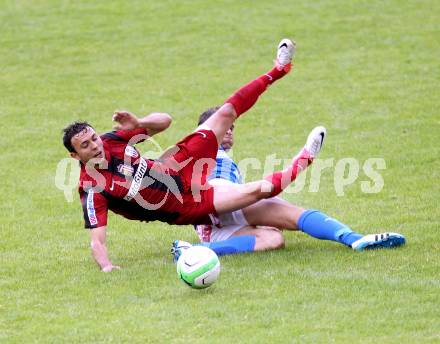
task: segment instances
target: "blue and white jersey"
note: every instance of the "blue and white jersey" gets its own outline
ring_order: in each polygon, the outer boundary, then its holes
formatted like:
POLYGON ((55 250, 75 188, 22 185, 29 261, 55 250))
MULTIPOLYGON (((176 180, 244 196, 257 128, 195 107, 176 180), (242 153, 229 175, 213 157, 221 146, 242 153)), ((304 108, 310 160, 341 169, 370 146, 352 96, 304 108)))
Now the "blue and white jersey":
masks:
POLYGON ((237 183, 241 184, 243 183, 241 174, 239 170, 237 165, 226 152, 220 144, 217 154, 216 163, 216 167, 208 178, 208 180, 213 180, 211 179, 219 178, 231 181, 233 183, 237 183))

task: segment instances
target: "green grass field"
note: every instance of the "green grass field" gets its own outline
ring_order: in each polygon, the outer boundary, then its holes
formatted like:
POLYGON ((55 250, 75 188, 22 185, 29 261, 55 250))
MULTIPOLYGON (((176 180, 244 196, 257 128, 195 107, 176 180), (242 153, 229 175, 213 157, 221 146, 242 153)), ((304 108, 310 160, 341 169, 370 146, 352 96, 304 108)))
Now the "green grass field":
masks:
MULTIPOLYGON (((331 342, 440 343, 439 154, 440 114, 440 3, 436 1, 186 1, 0 1, 0 135, 2 192, 0 198, 0 343, 121 343, 327 343, 331 342), (272 87, 249 113, 237 122, 234 156, 238 161, 252 156, 262 161, 275 152, 279 158, 289 158, 300 147, 311 127, 322 123, 329 131, 321 159, 353 157, 362 163, 371 156, 386 159, 383 191, 375 194, 362 194, 360 181, 369 179, 361 172, 358 180, 337 197, 332 168, 323 172, 319 193, 305 191, 284 196, 295 204, 323 210, 365 234, 389 229, 406 235, 407 246, 394 250, 357 253, 334 243, 315 240, 301 233, 285 233, 286 249, 274 252, 221 258, 222 272, 218 283, 203 291, 192 290, 178 281, 168 248, 174 239, 197 241, 193 228, 131 222, 111 214, 109 221, 108 243, 111 259, 124 269, 110 274, 100 273, 90 256, 88 233, 84 228, 78 196, 69 204, 54 182, 57 163, 68 155, 61 143, 61 129, 75 119, 89 120, 101 133, 111 128, 111 113, 116 109, 127 109, 141 115, 153 111, 167 111, 175 118, 172 127, 156 139, 165 148, 192 130, 200 111, 222 102, 237 88, 270 68, 279 39, 292 36, 299 44, 293 73, 272 87)), ((248 181, 262 177, 262 169, 249 172, 248 181)), ((139 148, 148 151, 148 143, 139 148)))

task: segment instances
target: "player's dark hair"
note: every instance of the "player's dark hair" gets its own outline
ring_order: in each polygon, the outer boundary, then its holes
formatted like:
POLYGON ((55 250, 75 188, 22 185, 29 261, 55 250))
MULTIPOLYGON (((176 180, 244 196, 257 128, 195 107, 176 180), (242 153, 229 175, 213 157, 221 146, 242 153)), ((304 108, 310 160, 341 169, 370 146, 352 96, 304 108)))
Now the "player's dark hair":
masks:
POLYGON ((198 125, 200 125, 203 123, 215 113, 220 107, 221 106, 217 106, 208 109, 200 115, 198 125))
POLYGON ((75 152, 75 150, 72 145, 71 142, 72 137, 81 132, 87 129, 88 127, 93 128, 89 123, 85 122, 75 122, 63 129, 64 134, 63 137, 63 143, 66 148, 69 152, 75 152))

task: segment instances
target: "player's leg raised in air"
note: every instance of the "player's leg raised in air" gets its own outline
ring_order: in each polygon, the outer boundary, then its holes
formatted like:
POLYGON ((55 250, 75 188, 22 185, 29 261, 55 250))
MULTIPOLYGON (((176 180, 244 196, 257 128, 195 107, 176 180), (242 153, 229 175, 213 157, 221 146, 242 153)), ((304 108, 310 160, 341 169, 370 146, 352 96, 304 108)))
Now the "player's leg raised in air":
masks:
MULTIPOLYGON (((324 127, 317 127, 310 133, 305 147, 295 156, 290 167, 284 170, 275 173, 262 180, 241 185, 221 186, 214 186, 214 205, 217 212, 222 213, 240 209, 256 202, 261 199, 272 197, 278 194, 294 180, 300 172, 310 165, 321 148, 326 132, 324 127)), ((251 108, 267 87, 287 74, 291 69, 293 56, 295 52, 295 44, 288 39, 284 39, 278 44, 277 56, 274 67, 268 72, 242 87, 226 100, 225 104, 221 107, 196 130, 208 129, 214 132, 219 145, 222 141, 226 132, 232 125, 236 118, 251 108)))
POLYGON ((313 161, 320 151, 326 134, 325 127, 317 127, 312 130, 308 137, 305 145, 293 159, 291 165, 287 168, 281 171, 276 172, 259 181, 243 184, 214 185, 214 204, 216 211, 220 214, 225 213, 244 208, 263 199, 274 197, 280 193, 291 183, 295 180, 299 173, 309 166, 313 161))
MULTIPOLYGON (((289 39, 283 39, 278 46, 277 55, 274 67, 266 73, 242 87, 226 100, 225 104, 219 108, 216 112, 197 128, 195 132, 187 137, 179 143, 184 149, 173 155, 174 159, 179 163, 184 161, 188 158, 195 158, 197 162, 187 165, 185 171, 192 168, 191 190, 196 196, 204 183, 206 159, 215 159, 216 150, 227 132, 231 127, 236 118, 251 108, 267 87, 287 74, 291 69, 295 46, 289 39)), ((277 172, 263 180, 240 185, 219 186, 213 185, 213 206, 218 214, 241 209, 262 199, 272 197, 278 194, 294 180, 300 172, 310 165, 321 148, 325 134, 325 128, 317 127, 310 133, 305 146, 294 158, 290 167, 282 171, 277 172)))
MULTIPOLYGON (((214 206, 218 214, 240 209, 256 202, 261 199, 272 197, 280 192, 295 179, 298 173, 307 167, 311 163, 321 147, 325 134, 325 130, 322 126, 313 130, 309 136, 306 145, 293 160, 291 165, 288 169, 277 172, 266 179, 241 185, 221 186, 214 186, 214 206)), ((226 100, 225 104, 218 109, 215 113, 195 130, 204 136, 209 135, 207 131, 214 134, 217 140, 217 144, 221 143, 226 133, 231 127, 236 119, 252 107, 267 87, 287 74, 291 69, 295 46, 293 42, 288 39, 284 39, 279 43, 274 67, 266 73, 242 87, 226 100)), ((199 173, 195 171, 192 175, 196 177, 192 188, 195 192, 200 178, 199 173)), ((203 156, 198 156, 193 152, 195 158, 203 158, 203 156)), ((211 157, 206 154, 206 158, 211 157)), ((200 148, 204 152, 206 150, 200 148)))
POLYGON ((219 108, 214 114, 201 125, 198 129, 207 129, 211 130, 216 134, 219 145, 223 139, 227 130, 231 127, 234 121, 253 106, 259 97, 270 85, 284 76, 289 72, 292 66, 292 59, 295 52, 295 45, 290 39, 284 39, 278 44, 277 56, 274 67, 270 71, 245 85, 238 90, 230 97, 225 101, 224 105, 219 108))

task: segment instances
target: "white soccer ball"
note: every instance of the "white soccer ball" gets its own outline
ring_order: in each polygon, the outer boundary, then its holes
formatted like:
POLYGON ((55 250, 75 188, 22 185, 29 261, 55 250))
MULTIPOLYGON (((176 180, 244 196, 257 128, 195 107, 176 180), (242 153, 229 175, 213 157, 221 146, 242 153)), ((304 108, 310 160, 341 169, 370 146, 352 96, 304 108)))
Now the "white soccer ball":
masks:
POLYGON ((192 288, 199 289, 207 288, 217 280, 220 273, 220 263, 218 257, 214 251, 204 246, 192 246, 183 252, 179 258, 177 264, 177 272, 180 279, 192 288))

